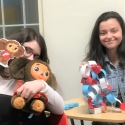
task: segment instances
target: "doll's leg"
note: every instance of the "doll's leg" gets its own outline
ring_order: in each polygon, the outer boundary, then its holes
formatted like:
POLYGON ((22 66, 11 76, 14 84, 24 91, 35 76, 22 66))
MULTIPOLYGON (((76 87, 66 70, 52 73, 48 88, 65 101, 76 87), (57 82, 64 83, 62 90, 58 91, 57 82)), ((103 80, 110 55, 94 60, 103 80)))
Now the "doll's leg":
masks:
POLYGON ((20 96, 16 95, 14 95, 11 100, 11 103, 14 108, 18 109, 22 109, 25 105, 26 104, 25 99, 20 96))
POLYGON ((30 106, 31 106, 31 109, 37 112, 41 112, 45 109, 45 105, 44 102, 43 102, 40 100, 36 100, 38 99, 34 100, 33 100, 30 106))

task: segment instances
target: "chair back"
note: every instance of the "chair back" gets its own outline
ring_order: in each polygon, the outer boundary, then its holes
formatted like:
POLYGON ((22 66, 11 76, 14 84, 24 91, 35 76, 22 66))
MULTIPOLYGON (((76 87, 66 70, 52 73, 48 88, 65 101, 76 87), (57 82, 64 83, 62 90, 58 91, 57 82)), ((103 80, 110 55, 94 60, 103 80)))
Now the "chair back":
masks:
POLYGON ((64 112, 62 115, 58 115, 54 114, 51 113, 49 117, 48 118, 50 125, 68 125, 68 120, 64 112))

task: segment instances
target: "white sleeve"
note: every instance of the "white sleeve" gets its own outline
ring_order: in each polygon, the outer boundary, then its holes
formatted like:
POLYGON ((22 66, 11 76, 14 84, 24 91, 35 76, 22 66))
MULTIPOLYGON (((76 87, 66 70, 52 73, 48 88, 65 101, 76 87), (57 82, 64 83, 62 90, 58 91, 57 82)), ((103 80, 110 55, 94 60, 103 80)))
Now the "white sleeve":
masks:
POLYGON ((62 114, 64 111, 64 102, 62 97, 55 91, 45 82, 46 87, 42 90, 40 91, 43 92, 48 96, 48 100, 47 109, 51 112, 55 114, 62 114))

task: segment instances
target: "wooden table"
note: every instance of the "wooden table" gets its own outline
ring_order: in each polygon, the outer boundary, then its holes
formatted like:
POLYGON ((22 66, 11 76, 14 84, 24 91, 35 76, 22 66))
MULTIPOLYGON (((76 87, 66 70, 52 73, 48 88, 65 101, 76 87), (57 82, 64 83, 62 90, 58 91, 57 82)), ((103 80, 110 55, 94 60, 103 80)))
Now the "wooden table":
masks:
POLYGON ((88 109, 87 104, 84 100, 83 97, 79 97, 81 98, 70 99, 72 100, 65 101, 65 104, 73 103, 74 102, 78 102, 79 104, 79 106, 77 107, 75 107, 69 110, 65 110, 65 113, 67 116, 71 121, 72 125, 74 125, 74 121, 73 119, 79 120, 81 121, 81 125, 85 125, 84 124, 83 120, 92 121, 106 122, 115 123, 121 123, 125 122, 125 112, 123 111, 117 112, 116 113, 112 107, 107 107, 106 113, 96 114, 88 114, 88 109))

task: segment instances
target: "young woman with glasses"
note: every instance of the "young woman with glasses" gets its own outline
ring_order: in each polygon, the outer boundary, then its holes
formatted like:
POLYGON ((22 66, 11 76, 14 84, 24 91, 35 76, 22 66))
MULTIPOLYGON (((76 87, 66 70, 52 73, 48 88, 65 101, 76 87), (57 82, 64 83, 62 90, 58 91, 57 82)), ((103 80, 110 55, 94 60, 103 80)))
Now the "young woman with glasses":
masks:
MULTIPOLYGON (((4 67, 0 66, 0 125, 49 125, 44 112, 42 114, 38 116, 33 116, 32 118, 28 118, 28 116, 31 114, 12 108, 11 103, 11 95, 12 97, 14 91, 16 88, 17 87, 16 82, 13 78, 12 80, 7 68, 2 68, 4 67)), ((8 39, 10 39, 17 40, 20 44, 24 46, 26 51, 24 55, 25 57, 26 58, 30 60, 39 59, 49 64, 49 57, 48 59, 46 44, 42 36, 41 35, 36 33, 33 29, 29 28, 25 28, 11 35, 8 39)), ((64 105, 62 97, 55 91, 45 82, 41 80, 36 80, 28 82, 27 82, 17 89, 17 94, 20 95, 28 100, 29 100, 37 93, 41 91, 45 93, 48 97, 48 101, 47 108, 51 113, 58 114, 62 114, 64 110, 64 105)))

